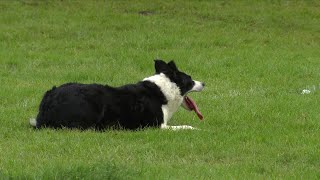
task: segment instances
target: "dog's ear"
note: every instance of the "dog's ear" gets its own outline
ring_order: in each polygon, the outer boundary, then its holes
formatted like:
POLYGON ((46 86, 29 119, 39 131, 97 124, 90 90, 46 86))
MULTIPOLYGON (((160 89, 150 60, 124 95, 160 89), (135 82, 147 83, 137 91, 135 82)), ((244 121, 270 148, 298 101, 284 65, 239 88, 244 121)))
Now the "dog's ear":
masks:
POLYGON ((155 67, 156 73, 167 72, 168 70, 168 65, 162 60, 160 60, 156 59, 155 61, 154 59, 155 65, 155 67))
POLYGON ((177 71, 178 71, 178 69, 176 65, 172 59, 168 64, 168 65, 172 70, 177 71))

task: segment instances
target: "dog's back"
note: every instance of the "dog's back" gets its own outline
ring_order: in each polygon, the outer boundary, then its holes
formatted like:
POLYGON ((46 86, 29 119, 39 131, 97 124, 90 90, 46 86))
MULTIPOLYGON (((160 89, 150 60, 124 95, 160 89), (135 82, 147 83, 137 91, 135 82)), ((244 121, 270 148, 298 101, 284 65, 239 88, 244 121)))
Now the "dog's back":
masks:
POLYGON ((161 110, 161 106, 164 102, 164 98, 157 86, 149 82, 139 82, 141 83, 115 88, 94 84, 83 84, 71 83, 65 84, 59 87, 54 87, 45 93, 39 108, 39 113, 35 122, 30 122, 37 128, 45 127, 60 128, 65 127, 70 128, 89 129, 87 128, 102 129, 115 127, 122 127, 128 129, 136 129, 140 127, 142 128, 148 126, 160 126, 162 118, 161 110))
POLYGON ((99 123, 103 117, 103 103, 102 103, 104 94, 108 91, 113 92, 106 88, 97 84, 88 85, 73 83, 69 83, 61 86, 57 88, 55 87, 45 93, 39 108, 39 113, 36 120, 36 128, 45 127, 50 127, 57 128, 61 127, 76 128, 82 128, 84 129, 89 128, 99 123))

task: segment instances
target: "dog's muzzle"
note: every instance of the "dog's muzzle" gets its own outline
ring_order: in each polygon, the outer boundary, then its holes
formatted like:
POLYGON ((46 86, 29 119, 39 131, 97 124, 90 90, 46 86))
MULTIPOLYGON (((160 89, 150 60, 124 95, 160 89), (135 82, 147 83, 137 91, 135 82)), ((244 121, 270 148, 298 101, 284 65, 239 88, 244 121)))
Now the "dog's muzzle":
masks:
POLYGON ((198 92, 202 91, 205 86, 205 83, 198 81, 194 81, 194 83, 195 83, 193 87, 190 91, 190 92, 194 91, 198 92))

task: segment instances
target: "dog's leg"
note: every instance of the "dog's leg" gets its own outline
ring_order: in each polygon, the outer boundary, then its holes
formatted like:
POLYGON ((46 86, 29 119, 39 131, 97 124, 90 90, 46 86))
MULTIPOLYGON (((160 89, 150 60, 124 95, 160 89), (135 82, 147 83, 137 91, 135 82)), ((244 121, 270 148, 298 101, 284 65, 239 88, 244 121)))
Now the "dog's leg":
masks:
POLYGON ((36 119, 34 118, 30 118, 29 122, 31 126, 36 127, 37 125, 36 119))
POLYGON ((176 131, 177 130, 198 130, 198 129, 188 125, 175 126, 171 126, 165 125, 163 126, 162 124, 161 129, 167 129, 176 131))

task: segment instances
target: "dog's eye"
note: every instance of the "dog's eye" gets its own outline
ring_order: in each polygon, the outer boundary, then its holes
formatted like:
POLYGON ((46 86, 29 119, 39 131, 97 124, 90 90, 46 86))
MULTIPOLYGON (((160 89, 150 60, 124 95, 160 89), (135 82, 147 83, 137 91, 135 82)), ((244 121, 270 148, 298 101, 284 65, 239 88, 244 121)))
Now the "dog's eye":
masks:
POLYGON ((194 86, 195 82, 194 84, 194 81, 187 80, 183 82, 185 83, 183 84, 186 84, 188 86, 194 86))

